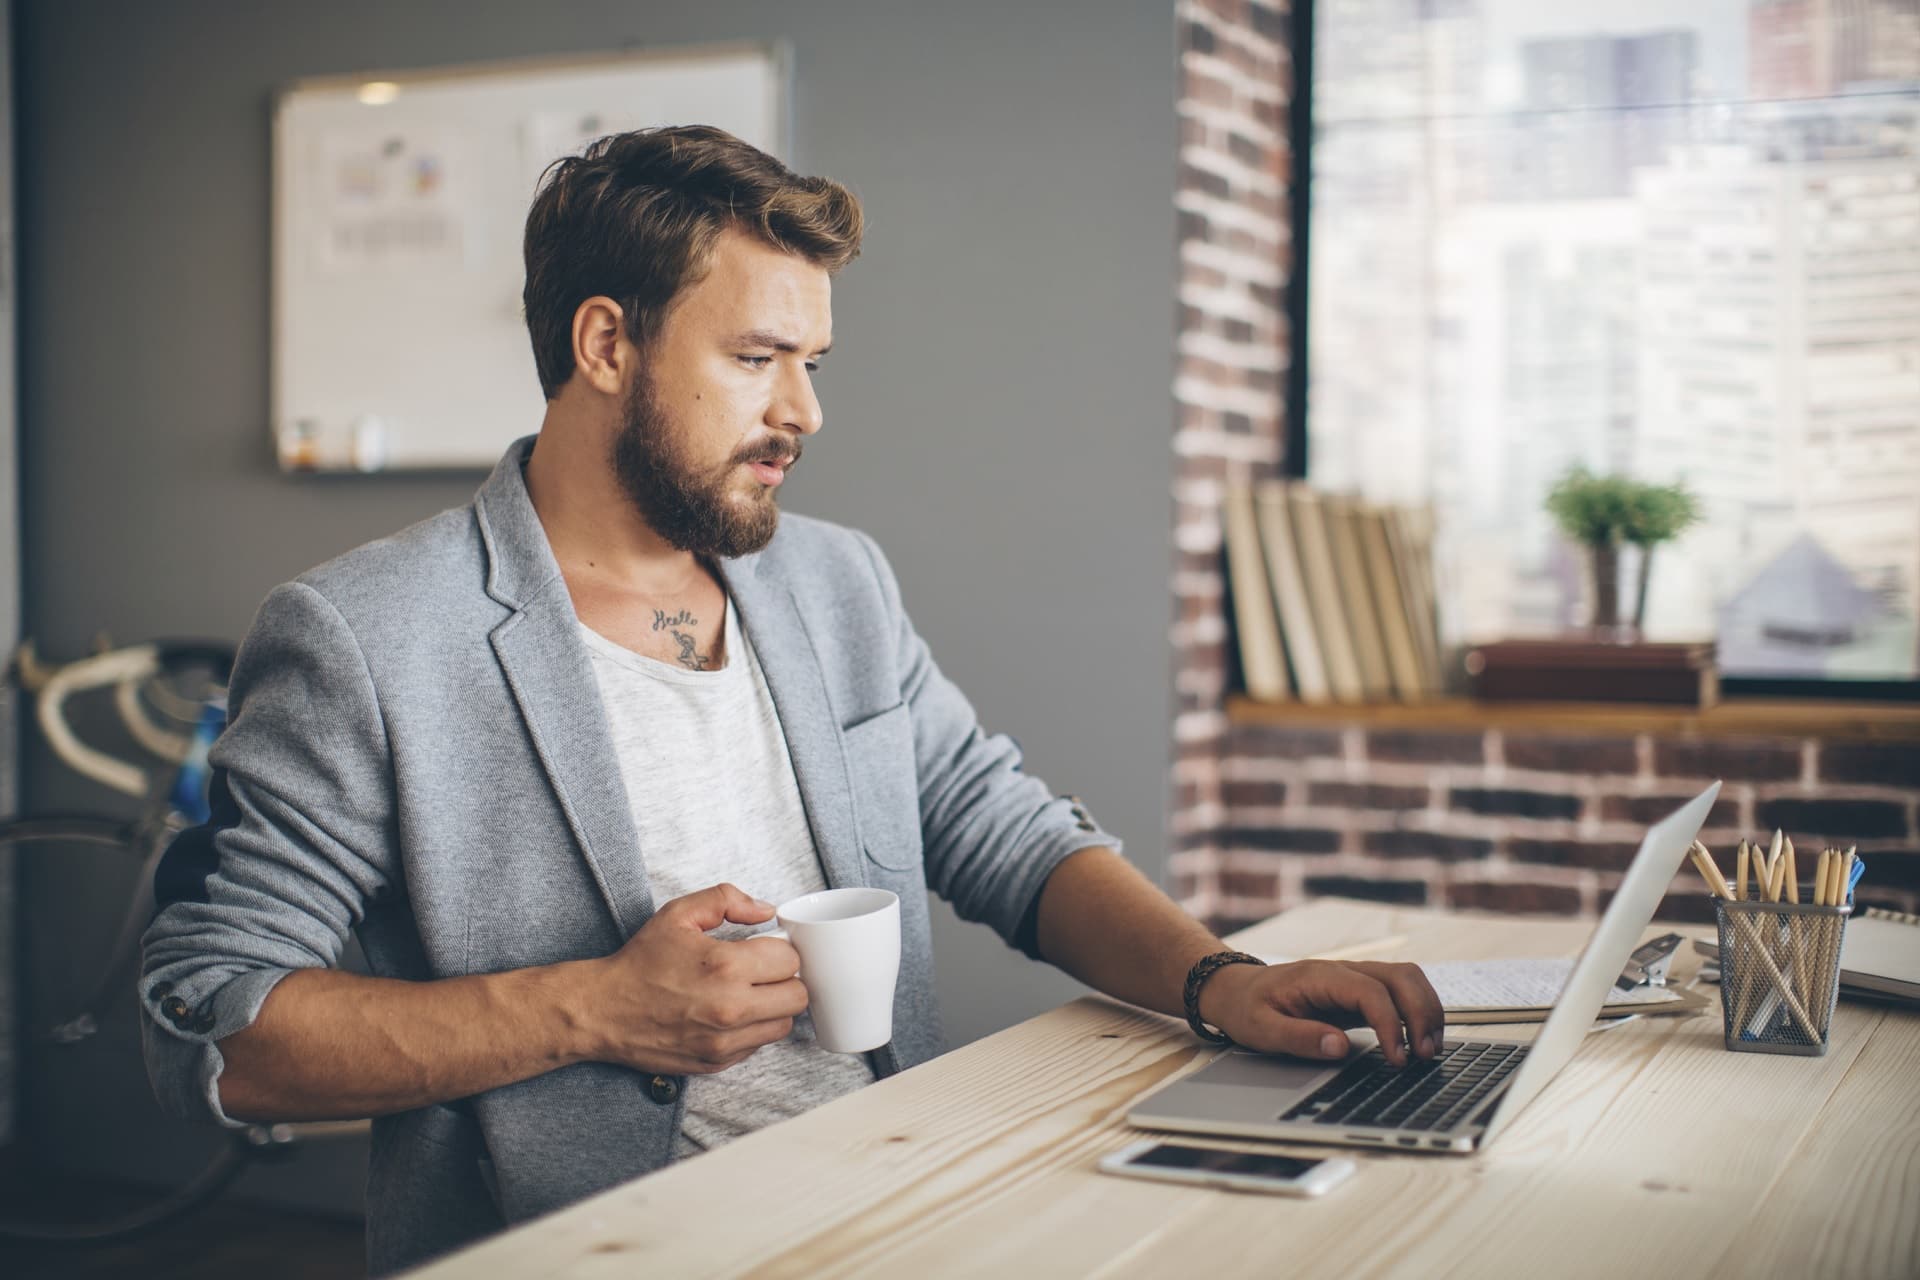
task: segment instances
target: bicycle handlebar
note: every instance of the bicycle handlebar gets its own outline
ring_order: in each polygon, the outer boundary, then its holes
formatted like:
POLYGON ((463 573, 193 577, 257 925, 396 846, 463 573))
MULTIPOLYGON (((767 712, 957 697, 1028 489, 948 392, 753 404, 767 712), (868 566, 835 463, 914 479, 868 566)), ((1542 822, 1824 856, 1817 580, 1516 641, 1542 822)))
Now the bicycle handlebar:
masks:
POLYGON ((64 702, 74 693, 111 684, 139 681, 159 671, 158 652, 151 644, 114 651, 68 664, 53 672, 36 698, 37 718, 43 733, 57 754, 73 769, 111 788, 137 798, 145 798, 150 787, 144 770, 80 742, 64 717, 64 702))
POLYGON ((79 739, 65 719, 64 704, 73 694, 110 685, 116 685, 116 708, 132 736, 146 750, 178 764, 186 758, 190 740, 153 722, 141 707, 135 691, 138 682, 182 667, 211 666, 223 684, 230 674, 235 652, 230 646, 204 641, 160 641, 118 649, 52 668, 40 664, 30 641, 23 643, 14 663, 21 686, 36 693, 36 718, 51 747, 70 768, 113 789, 143 799, 149 792, 149 778, 142 768, 87 745, 79 739))

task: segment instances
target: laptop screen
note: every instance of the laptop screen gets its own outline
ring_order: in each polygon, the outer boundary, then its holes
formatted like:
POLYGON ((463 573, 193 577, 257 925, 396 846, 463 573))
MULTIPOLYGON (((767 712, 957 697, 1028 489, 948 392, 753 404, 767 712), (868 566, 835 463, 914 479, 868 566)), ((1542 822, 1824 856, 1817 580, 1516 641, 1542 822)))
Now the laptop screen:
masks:
POLYGON ((1720 791, 1721 783, 1717 781, 1647 832, 1634 859, 1572 971, 1566 985, 1512 1083, 1498 1103, 1480 1142, 1484 1146, 1532 1100, 1571 1058, 1585 1038, 1674 877, 1720 791))

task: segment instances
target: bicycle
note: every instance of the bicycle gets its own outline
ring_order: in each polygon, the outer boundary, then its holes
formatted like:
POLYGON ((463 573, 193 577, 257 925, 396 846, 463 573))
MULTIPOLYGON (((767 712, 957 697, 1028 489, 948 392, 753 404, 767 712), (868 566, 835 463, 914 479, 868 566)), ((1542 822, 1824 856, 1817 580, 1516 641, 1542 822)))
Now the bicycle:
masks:
MULTIPOLYGON (((103 1013, 117 997, 131 1000, 140 938, 153 912, 153 875, 175 836, 207 819, 208 750, 226 724, 226 686, 235 656, 232 646, 208 641, 163 641, 109 650, 60 666, 43 665, 29 640, 16 653, 11 672, 23 690, 32 694, 39 728, 55 754, 75 772, 145 804, 133 819, 74 812, 0 821, 0 849, 26 858, 71 857, 90 849, 137 868, 107 956, 75 1009, 30 1032, 58 1046, 76 1046, 100 1033, 103 1013), (157 771, 84 743, 67 719, 66 705, 74 695, 111 687, 118 719, 139 748, 162 763, 157 771)), ((367 1131, 367 1121, 251 1125, 234 1132, 200 1171, 147 1206, 99 1223, 52 1225, 0 1220, 0 1238, 39 1243, 94 1243, 123 1239, 190 1213, 222 1193, 255 1159, 284 1156, 302 1139, 358 1135, 367 1131)))

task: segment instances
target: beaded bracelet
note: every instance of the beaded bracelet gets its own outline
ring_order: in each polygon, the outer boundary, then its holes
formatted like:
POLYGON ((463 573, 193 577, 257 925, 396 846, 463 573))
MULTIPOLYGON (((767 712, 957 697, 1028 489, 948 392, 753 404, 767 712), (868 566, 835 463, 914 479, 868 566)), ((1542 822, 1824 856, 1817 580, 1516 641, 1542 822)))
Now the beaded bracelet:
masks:
POLYGON ((1254 956, 1243 952, 1228 950, 1210 954, 1202 958, 1191 967, 1186 979, 1183 998, 1187 1020, 1195 1035, 1207 1042, 1223 1045, 1231 1045, 1235 1042, 1225 1033, 1208 1027, 1201 1019, 1198 1005, 1201 988, 1212 975, 1220 969, 1233 964, 1250 964, 1264 966, 1265 962, 1254 956))

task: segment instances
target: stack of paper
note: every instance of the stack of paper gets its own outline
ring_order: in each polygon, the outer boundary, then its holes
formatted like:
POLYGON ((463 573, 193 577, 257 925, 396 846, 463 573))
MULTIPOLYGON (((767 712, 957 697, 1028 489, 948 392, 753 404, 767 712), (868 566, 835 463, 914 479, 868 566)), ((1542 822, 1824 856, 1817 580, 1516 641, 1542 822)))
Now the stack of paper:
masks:
MULTIPOLYGON (((1450 1023, 1463 1024, 1542 1020, 1569 981, 1574 962, 1571 958, 1510 958, 1505 959, 1424 963, 1420 966, 1440 997, 1450 1023)), ((1600 1016, 1609 1017, 1638 1012, 1677 1012, 1697 1005, 1686 999, 1678 988, 1645 986, 1625 992, 1612 991, 1600 1016)))
MULTIPOLYGON (((1450 1025, 1542 1022, 1569 980, 1575 960, 1561 957, 1422 962, 1419 966, 1439 995, 1450 1025)), ((1706 1007, 1711 1001, 1699 993, 1669 986, 1645 986, 1611 993, 1598 1018, 1611 1018, 1634 1014, 1680 1014, 1706 1007)), ((1259 957, 1268 964, 1288 963, 1297 957, 1270 954, 1259 957)))

